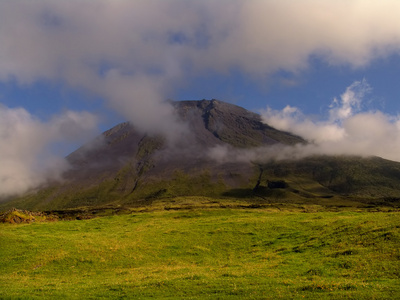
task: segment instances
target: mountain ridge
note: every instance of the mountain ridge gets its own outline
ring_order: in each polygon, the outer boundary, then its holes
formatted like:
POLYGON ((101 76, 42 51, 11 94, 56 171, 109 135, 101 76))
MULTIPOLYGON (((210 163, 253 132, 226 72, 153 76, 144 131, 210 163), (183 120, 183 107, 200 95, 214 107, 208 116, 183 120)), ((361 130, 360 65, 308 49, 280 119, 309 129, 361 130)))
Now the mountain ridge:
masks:
POLYGON ((92 141, 84 145, 66 157, 71 167, 64 175, 65 180, 60 183, 53 183, 43 189, 0 205, 0 208, 14 206, 23 209, 40 210, 59 209, 112 204, 121 204, 133 206, 148 204, 157 199, 185 196, 236 197, 266 202, 283 201, 326 203, 326 199, 335 198, 356 198, 360 205, 368 205, 373 202, 397 206, 400 199, 400 164, 377 158, 315 156, 297 160, 254 162, 250 160, 232 160, 222 161, 212 157, 210 150, 219 148, 237 150, 256 149, 261 146, 264 152, 277 145, 291 145, 308 143, 303 139, 287 132, 280 131, 262 122, 260 116, 241 107, 213 99, 208 100, 171 102, 181 123, 186 124, 188 129, 186 135, 173 145, 168 144, 164 136, 152 135, 137 131, 131 123, 127 122, 116 125, 92 141))

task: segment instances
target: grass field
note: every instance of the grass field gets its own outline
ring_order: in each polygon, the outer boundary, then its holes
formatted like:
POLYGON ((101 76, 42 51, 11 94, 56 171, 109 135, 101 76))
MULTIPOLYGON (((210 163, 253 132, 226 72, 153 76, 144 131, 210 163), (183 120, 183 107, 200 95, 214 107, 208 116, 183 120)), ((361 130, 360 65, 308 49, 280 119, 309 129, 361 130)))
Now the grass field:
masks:
POLYGON ((297 211, 266 209, 233 209, 209 208, 184 210, 162 210, 101 217, 87 220, 62 221, 25 224, 0 224, 0 299, 120 299, 124 298, 147 299, 280 299, 400 299, 400 212, 366 212, 354 211, 305 213, 297 211))

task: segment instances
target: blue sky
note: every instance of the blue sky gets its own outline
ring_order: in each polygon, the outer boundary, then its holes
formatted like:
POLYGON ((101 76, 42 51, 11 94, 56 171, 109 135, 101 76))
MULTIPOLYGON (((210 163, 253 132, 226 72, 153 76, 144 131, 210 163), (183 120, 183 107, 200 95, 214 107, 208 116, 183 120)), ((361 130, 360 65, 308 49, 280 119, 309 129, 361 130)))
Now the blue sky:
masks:
POLYGON ((383 59, 374 60, 367 66, 355 69, 347 65, 343 66, 330 66, 323 62, 316 60, 311 63, 309 69, 297 76, 290 73, 278 72, 270 77, 265 78, 264 82, 252 81, 246 78, 246 75, 236 72, 229 76, 220 75, 206 76, 194 81, 178 93, 177 99, 192 99, 213 98, 222 99, 254 111, 270 106, 275 109, 281 109, 288 105, 296 106, 302 109, 304 113, 320 115, 325 113, 333 99, 343 93, 347 86, 351 85, 354 81, 367 79, 373 90, 369 98, 371 103, 364 109, 378 109, 390 113, 400 112, 400 87, 399 83, 400 73, 400 56, 395 54, 383 59), (285 80, 294 80, 293 85, 285 84, 285 80))
POLYGON ((165 99, 183 100, 216 99, 230 102, 261 114, 265 122, 279 129, 291 131, 305 137, 318 148, 305 150, 314 153, 374 155, 400 161, 400 87, 398 83, 400 72, 400 0, 343 0, 333 1, 303 0, 243 0, 187 0, 105 1, 74 0, 64 1, 40 0, 5 0, 0 3, 0 165, 0 196, 28 189, 44 182, 47 178, 61 176, 66 167, 63 157, 101 132, 122 121, 128 120, 143 132, 166 134, 172 141, 184 132, 165 99))
MULTIPOLYGON (((371 86, 372 91, 368 98, 368 103, 363 110, 380 110, 387 113, 397 115, 400 111, 400 87, 399 83, 400 73, 400 55, 394 54, 386 58, 373 61, 367 66, 355 69, 349 66, 330 66, 323 62, 316 60, 311 63, 309 68, 298 76, 285 72, 278 72, 262 81, 257 80, 253 81, 238 70, 227 75, 215 73, 211 76, 207 73, 194 79, 186 86, 166 96, 176 100, 220 99, 246 108, 256 112, 268 106, 275 109, 282 109, 287 105, 299 107, 306 114, 313 115, 317 118, 324 118, 333 99, 343 93, 346 87, 358 80, 366 79, 371 86), (285 84, 285 80, 293 80, 294 84, 285 84)), ((84 90, 74 89, 62 84, 45 80, 26 85, 20 85, 14 80, 0 83, 0 103, 9 107, 23 107, 33 115, 45 121, 49 119, 52 115, 60 113, 65 110, 91 111, 103 117, 99 125, 99 131, 105 130, 114 124, 127 120, 122 115, 110 109, 105 103, 101 96, 95 96, 84 90)))

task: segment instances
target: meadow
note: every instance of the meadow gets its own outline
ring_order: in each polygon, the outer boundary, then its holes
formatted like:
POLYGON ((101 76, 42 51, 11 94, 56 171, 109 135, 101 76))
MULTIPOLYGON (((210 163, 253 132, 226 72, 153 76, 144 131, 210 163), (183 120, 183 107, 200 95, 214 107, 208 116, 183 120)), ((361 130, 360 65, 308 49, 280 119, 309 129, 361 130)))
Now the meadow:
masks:
POLYGON ((396 299, 400 298, 400 225, 399 212, 344 211, 327 211, 274 208, 201 208, 165 207, 151 211, 133 210, 126 214, 105 216, 84 220, 38 222, 27 224, 0 224, 0 299, 10 299, 180 299, 396 299))

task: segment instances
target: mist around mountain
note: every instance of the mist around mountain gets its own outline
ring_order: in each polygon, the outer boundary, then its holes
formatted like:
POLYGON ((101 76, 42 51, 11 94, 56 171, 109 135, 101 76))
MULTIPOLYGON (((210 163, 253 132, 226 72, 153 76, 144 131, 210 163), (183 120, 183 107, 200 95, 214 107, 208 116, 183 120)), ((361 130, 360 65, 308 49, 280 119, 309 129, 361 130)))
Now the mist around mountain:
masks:
POLYGON ((376 205, 395 207, 400 206, 400 163, 374 157, 342 156, 329 156, 305 152, 309 143, 300 137, 287 132, 280 131, 263 123, 260 116, 243 108, 216 100, 172 102, 176 117, 181 127, 178 133, 167 134, 175 138, 169 139, 162 135, 142 133, 129 122, 122 123, 110 129, 94 140, 87 143, 66 157, 70 166, 62 181, 55 181, 23 196, 0 204, 1 209, 12 207, 33 210, 51 210, 82 207, 93 207, 105 205, 146 206, 159 199, 172 199, 182 196, 202 196, 214 198, 239 198, 257 205, 268 205, 274 203, 302 203, 331 206, 350 206, 368 207, 376 205))

